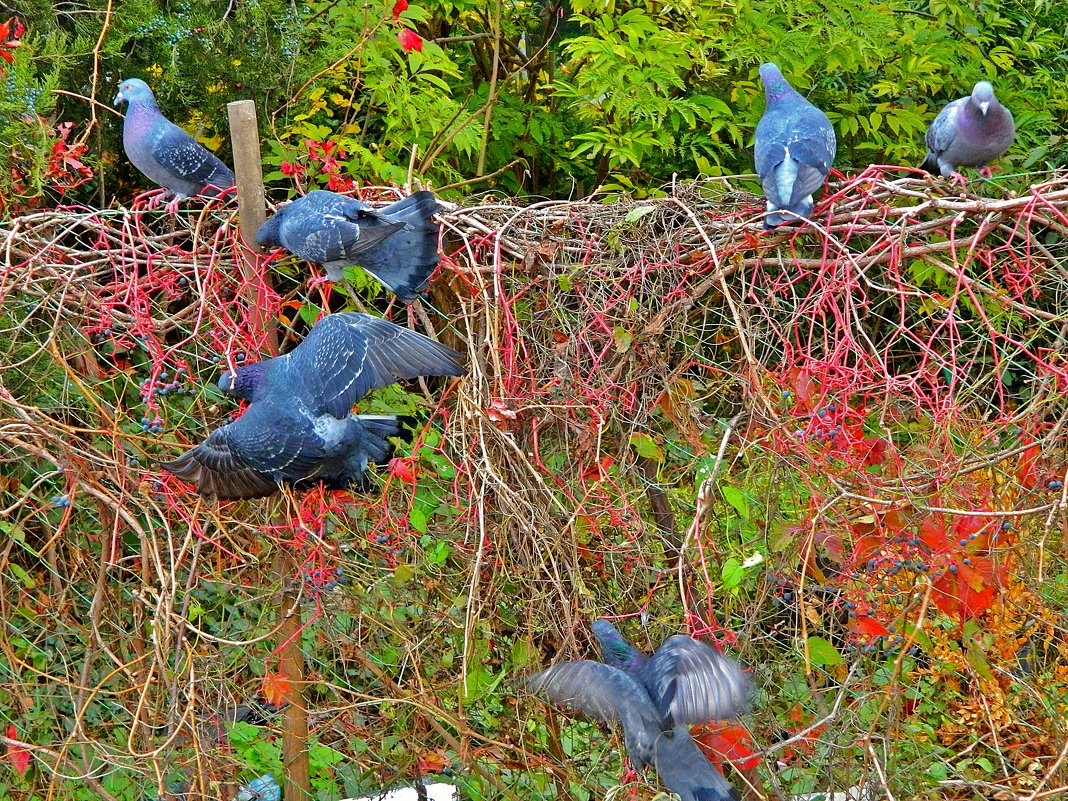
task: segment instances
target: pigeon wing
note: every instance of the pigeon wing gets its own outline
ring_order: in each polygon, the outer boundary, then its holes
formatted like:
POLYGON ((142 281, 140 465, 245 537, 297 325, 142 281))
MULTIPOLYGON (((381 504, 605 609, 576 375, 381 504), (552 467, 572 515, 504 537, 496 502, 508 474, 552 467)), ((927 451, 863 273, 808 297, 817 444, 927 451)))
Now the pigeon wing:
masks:
POLYGON ((946 105, 939 113, 926 131, 925 140, 928 149, 937 156, 943 153, 953 144, 958 132, 957 118, 964 104, 968 102, 968 98, 961 98, 946 105))
POLYGON ((289 354, 288 372, 304 386, 303 400, 313 415, 327 413, 339 418, 345 417, 359 399, 370 392, 401 380, 408 380, 421 376, 458 376, 464 374, 459 353, 418 333, 379 318, 356 312, 340 312, 328 316, 319 321, 301 344, 289 354))
POLYGON ((361 254, 377 246, 404 227, 404 223, 389 221, 360 201, 325 190, 314 190, 286 207, 280 235, 281 244, 288 250, 315 263, 352 262, 361 254))
POLYGON ((226 189, 234 185, 234 175, 228 167, 184 130, 164 118, 158 121, 159 130, 152 149, 152 156, 165 171, 171 175, 176 182, 187 182, 196 186, 198 191, 209 185, 222 189, 226 189))
POLYGON ((736 662, 726 657, 707 644, 683 635, 675 635, 665 640, 642 670, 642 680, 666 721, 666 726, 695 725, 709 721, 733 718, 747 706, 748 681, 736 662))
POLYGON ((212 432, 205 441, 173 461, 161 464, 163 468, 194 485, 200 495, 225 500, 262 497, 272 494, 280 481, 311 477, 324 455, 320 440, 315 436, 310 420, 286 414, 278 414, 270 402, 254 404, 237 420, 212 432))
POLYGON ((617 722, 622 724, 629 757, 640 766, 652 764, 653 747, 661 731, 660 716, 645 690, 634 677, 624 671, 589 659, 559 664, 537 673, 528 679, 528 686, 531 691, 555 703, 561 704, 603 723, 617 722))
POLYGON ((766 197, 778 199, 780 207, 791 207, 820 188, 833 163, 836 150, 836 140, 833 128, 822 111, 807 103, 802 107, 793 109, 788 113, 776 110, 762 120, 758 127, 755 144, 755 165, 766 197), (788 187, 780 187, 779 183, 784 177, 775 169, 786 160, 787 154, 796 162, 796 175, 787 176, 788 187), (789 188, 789 197, 784 196, 780 189, 789 188))

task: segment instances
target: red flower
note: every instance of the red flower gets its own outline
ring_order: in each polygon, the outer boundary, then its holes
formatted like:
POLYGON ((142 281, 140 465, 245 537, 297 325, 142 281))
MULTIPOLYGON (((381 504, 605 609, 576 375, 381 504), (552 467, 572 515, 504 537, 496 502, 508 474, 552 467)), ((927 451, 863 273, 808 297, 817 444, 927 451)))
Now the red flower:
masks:
POLYGON ((335 173, 330 173, 327 183, 327 189, 336 192, 345 192, 352 191, 355 187, 354 181, 350 178, 343 177, 335 173))
POLYGON ((5 23, 0 23, 0 58, 9 63, 13 62, 13 56, 10 51, 19 45, 18 40, 26 29, 22 22, 17 17, 13 17, 5 23))
POLYGON ((421 52, 423 45, 423 40, 417 33, 407 28, 402 28, 397 35, 398 41, 405 52, 409 52, 415 50, 421 52))
POLYGON ((399 19, 401 13, 407 10, 408 6, 407 0, 396 0, 392 10, 392 17, 395 21, 399 19))
POLYGON ((295 162, 289 162, 283 161, 280 166, 280 170, 284 176, 301 178, 306 174, 307 170, 305 166, 295 162))

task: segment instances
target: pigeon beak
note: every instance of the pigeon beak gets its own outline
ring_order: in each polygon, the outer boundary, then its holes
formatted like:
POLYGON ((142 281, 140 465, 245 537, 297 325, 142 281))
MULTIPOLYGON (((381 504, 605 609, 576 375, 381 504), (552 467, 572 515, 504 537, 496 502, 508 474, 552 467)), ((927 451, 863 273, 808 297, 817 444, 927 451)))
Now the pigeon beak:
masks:
POLYGON ((990 101, 985 101, 980 103, 979 107, 981 112, 984 116, 987 114, 990 103, 990 101))

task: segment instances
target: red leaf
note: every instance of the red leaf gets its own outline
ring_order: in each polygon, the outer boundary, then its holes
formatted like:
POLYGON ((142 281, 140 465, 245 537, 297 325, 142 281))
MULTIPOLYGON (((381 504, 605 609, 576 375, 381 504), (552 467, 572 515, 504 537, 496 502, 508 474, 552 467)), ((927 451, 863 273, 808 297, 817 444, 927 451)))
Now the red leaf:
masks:
POLYGON ((925 519, 920 527, 919 534, 919 538, 931 549, 937 551, 945 548, 948 544, 948 540, 946 536, 944 520, 940 517, 931 516, 925 519))
POLYGON ((281 673, 268 673, 265 677, 260 692, 268 703, 277 706, 281 705, 286 701, 288 696, 292 693, 292 685, 286 676, 281 673))
POLYGON ((393 20, 398 20, 401 14, 408 9, 408 4, 407 0, 396 0, 392 10, 392 16, 393 20))
POLYGON ((740 725, 726 725, 695 735, 695 739, 713 762, 721 766, 726 760, 742 770, 754 769, 759 763, 749 732, 740 725))
POLYGON ((487 417, 494 423, 501 424, 516 420, 518 415, 514 410, 510 409, 502 399, 494 399, 491 403, 487 411, 487 417))
POLYGON ((957 617, 961 622, 979 616, 992 605, 1000 593, 1006 570, 1004 565, 995 566, 992 559, 984 557, 969 558, 970 564, 965 564, 962 558, 954 558, 952 565, 956 572, 948 571, 933 583, 932 599, 938 608, 945 613, 957 617))
POLYGON ((390 473, 400 481, 406 483, 415 483, 416 478, 411 458, 396 458, 392 459, 389 463, 389 467, 390 473))
MULTIPOLYGON (((583 478, 589 481, 600 481, 605 479, 608 475, 608 470, 614 462, 613 456, 605 455, 595 463, 585 468, 583 472, 583 478)), ((492 407, 491 409, 491 420, 492 418, 492 407)))
POLYGON ((413 50, 421 52, 423 45, 423 40, 417 33, 407 28, 403 28, 398 32, 397 37, 398 41, 405 52, 409 52, 413 50))
MULTIPOLYGON (((1036 444, 1031 444, 1023 453, 1020 458, 1016 472, 1017 481, 1026 489, 1032 489, 1038 481, 1037 472, 1035 466, 1040 454, 1040 447, 1036 444)), ((1026 440, 1031 441, 1030 436, 1026 440)))
POLYGON ((867 467, 883 464, 887 458, 886 453, 888 446, 886 440, 880 437, 865 437, 854 448, 854 452, 862 456, 864 466, 867 467))
POLYGON ((851 627, 858 633, 873 636, 889 636, 891 633, 888 628, 876 619, 866 616, 858 616, 852 620, 851 627))
MULTIPOLYGON (((25 773, 29 766, 31 757, 28 751, 17 746, 8 745, 7 750, 7 755, 17 773, 21 775, 25 773)), ((13 740, 18 739, 17 730, 14 724, 9 724, 6 734, 8 738, 13 740)))

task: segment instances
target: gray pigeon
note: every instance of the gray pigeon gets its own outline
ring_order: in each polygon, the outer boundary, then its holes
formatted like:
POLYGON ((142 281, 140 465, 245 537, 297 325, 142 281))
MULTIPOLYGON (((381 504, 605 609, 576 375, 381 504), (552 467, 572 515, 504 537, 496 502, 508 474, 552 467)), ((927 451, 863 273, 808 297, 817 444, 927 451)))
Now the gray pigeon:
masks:
POLYGON ((813 206, 813 193, 821 187, 833 164, 836 151, 836 140, 833 128, 826 115, 792 88, 775 63, 765 63, 760 68, 760 75, 765 89, 766 107, 756 129, 755 142, 755 166, 767 201, 764 228, 771 229, 787 221, 810 216, 813 206))
POLYGON ((925 138, 928 152, 920 168, 946 178, 954 177, 958 166, 983 167, 1004 154, 1013 142, 1015 130, 1012 114, 996 100, 992 85, 984 80, 976 83, 970 96, 960 98, 946 105, 939 113, 928 129, 925 138))
POLYGON ((235 174, 214 155, 201 145, 188 133, 167 119, 161 114, 151 89, 140 79, 123 80, 113 102, 116 106, 126 101, 128 105, 123 126, 123 146, 131 162, 152 181, 174 193, 175 200, 194 195, 213 197, 234 186, 235 174))
POLYGON ((597 620, 592 627, 602 647, 604 664, 588 660, 559 664, 531 676, 529 689, 555 702, 565 704, 601 722, 621 722, 628 754, 637 769, 653 766, 664 785, 684 801, 727 801, 741 797, 709 762, 691 736, 688 727, 711 720, 732 718, 745 708, 748 684, 738 665, 705 644, 682 635, 670 636, 650 658, 631 646, 607 620, 597 620))
POLYGON ((241 367, 220 377, 219 386, 224 392, 252 402, 240 418, 213 431, 204 442, 161 467, 194 485, 201 496, 228 499, 264 497, 272 494, 283 481, 300 485, 320 481, 333 489, 368 488, 365 471, 369 463, 386 464, 393 453, 388 438, 400 434, 400 420, 395 416, 351 415, 352 405, 369 392, 402 380, 425 376, 462 376, 459 353, 426 337, 382 319, 356 312, 341 312, 322 318, 293 352, 241 367))
POLYGON ((323 265, 331 281, 342 281, 345 267, 356 264, 375 277, 403 301, 412 301, 424 290, 438 262, 439 225, 429 218, 442 209, 430 191, 419 191, 409 197, 377 210, 358 200, 325 190, 315 190, 283 207, 257 230, 256 241, 260 246, 279 246, 304 259, 323 265))

